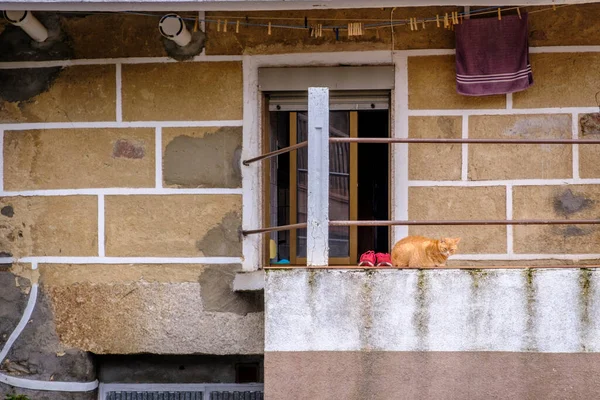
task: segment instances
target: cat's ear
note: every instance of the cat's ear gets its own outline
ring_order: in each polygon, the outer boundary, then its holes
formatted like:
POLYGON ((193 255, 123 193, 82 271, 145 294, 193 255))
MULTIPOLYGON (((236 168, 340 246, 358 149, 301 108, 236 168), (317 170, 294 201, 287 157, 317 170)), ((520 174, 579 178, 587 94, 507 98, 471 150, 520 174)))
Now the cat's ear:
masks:
POLYGON ((453 240, 455 244, 458 244, 461 240, 461 239, 459 236, 458 238, 454 238, 453 240))

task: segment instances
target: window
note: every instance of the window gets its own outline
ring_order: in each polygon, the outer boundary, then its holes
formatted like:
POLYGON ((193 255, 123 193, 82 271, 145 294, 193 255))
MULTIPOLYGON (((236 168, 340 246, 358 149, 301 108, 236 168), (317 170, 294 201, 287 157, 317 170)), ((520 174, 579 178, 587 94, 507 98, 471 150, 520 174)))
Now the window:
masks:
MULTIPOLYGON (((329 210, 330 220, 387 220, 389 215, 389 147, 385 144, 330 143, 329 184, 329 210)), ((268 201, 265 226, 279 226, 307 222, 308 147, 303 147, 270 159, 267 163, 265 179, 268 183, 265 197, 268 201)), ((331 92, 330 119, 330 137, 389 137, 389 91, 367 92, 341 92, 331 92)), ((306 92, 288 93, 267 93, 268 117, 265 132, 266 151, 278 150, 307 140, 308 115, 306 109, 306 92)), ((329 264, 334 265, 354 265, 362 251, 371 250, 387 252, 389 245, 389 227, 329 227, 329 264)), ((306 228, 287 231, 272 232, 269 237, 267 253, 271 263, 289 263, 293 265, 306 265, 306 228)))

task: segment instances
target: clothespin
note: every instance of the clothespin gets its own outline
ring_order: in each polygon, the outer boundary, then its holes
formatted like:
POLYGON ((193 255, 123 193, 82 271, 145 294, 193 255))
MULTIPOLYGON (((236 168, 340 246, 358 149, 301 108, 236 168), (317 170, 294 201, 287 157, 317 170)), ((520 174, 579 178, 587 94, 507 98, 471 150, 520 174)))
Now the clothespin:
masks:
POLYGON ((521 14, 519 7, 517 7, 517 11, 519 19, 522 19, 521 14))
POLYGON ((308 28, 308 19, 305 15, 304 20, 304 24, 305 28, 308 28))
POLYGON ((417 19, 416 17, 412 20, 414 20, 414 23, 415 31, 418 31, 418 26, 417 19))
POLYGON ((437 14, 436 17, 436 25, 438 29, 440 26, 440 21, 439 14, 437 14))
POLYGON ((241 21, 237 20, 236 25, 236 33, 239 33, 240 22, 241 21))
POLYGON ((227 32, 227 28, 228 22, 226 19, 224 22, 223 28, 223 32, 227 32))
POLYGON ((271 35, 272 33, 272 25, 270 21, 268 24, 268 35, 271 35))
POLYGON ((409 18, 410 30, 413 31, 414 31, 413 22, 412 17, 409 18))
POLYGON ((324 25, 320 24, 317 24, 316 33, 316 37, 322 37, 322 26, 324 25))
POLYGON ((220 32, 221 30, 221 22, 220 18, 217 22, 217 32, 220 32))
POLYGON ((379 28, 376 28, 376 39, 380 39, 380 33, 379 28))
POLYGON ((555 5, 554 0, 553 1, 552 7, 555 12, 556 10, 556 3, 555 5))
POLYGON ((424 19, 422 22, 422 28, 425 29, 426 28, 425 21, 424 19))
POLYGON ((198 16, 196 16, 194 25, 193 32, 197 32, 198 30, 199 21, 198 20, 198 16))
POLYGON ((459 17, 459 23, 462 24, 463 22, 463 17, 462 13, 459 17))
POLYGON ((348 33, 348 37, 354 36, 353 35, 353 27, 352 23, 348 23, 348 28, 347 26, 348 33))
POLYGON ((448 28, 449 24, 449 22, 448 13, 445 13, 444 20, 444 28, 448 28))
MULTIPOLYGON (((334 30, 336 39, 336 41, 339 41, 339 28, 335 28, 334 30)), ((377 32, 378 34, 378 29, 377 32)))
POLYGON ((498 20, 500 21, 502 19, 501 12, 501 8, 498 8, 498 20))

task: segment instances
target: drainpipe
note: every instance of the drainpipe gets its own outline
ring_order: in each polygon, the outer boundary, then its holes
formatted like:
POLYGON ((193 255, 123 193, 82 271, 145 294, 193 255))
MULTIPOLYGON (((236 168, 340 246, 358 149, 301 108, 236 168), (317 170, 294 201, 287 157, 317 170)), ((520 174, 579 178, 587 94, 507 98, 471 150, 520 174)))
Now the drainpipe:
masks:
POLYGON ((159 22, 159 30, 161 35, 173 41, 181 47, 183 47, 189 44, 192 38, 191 33, 188 31, 182 18, 176 14, 168 14, 163 16, 159 22))
POLYGON ((48 30, 40 23, 38 19, 33 16, 30 11, 4 11, 4 18, 12 24, 21 28, 34 40, 38 42, 44 42, 48 37, 48 30))

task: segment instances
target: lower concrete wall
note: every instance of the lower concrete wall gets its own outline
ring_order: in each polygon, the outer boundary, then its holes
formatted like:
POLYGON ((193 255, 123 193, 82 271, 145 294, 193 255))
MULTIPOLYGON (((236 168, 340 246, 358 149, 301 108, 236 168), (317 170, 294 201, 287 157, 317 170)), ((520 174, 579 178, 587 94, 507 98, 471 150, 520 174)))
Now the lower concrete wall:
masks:
POLYGON ((332 271, 271 271, 267 273, 265 292, 266 315, 265 351, 516 351, 559 352, 600 352, 600 271, 592 269, 556 269, 516 270, 426 270, 332 271))
POLYGON ((600 397, 600 381, 594 378, 600 371, 600 271, 592 269, 487 270, 385 270, 363 271, 303 270, 268 270, 265 289, 265 395, 270 399, 590 399, 600 397))
POLYGON ((265 357, 265 395, 268 400, 289 399, 399 400, 490 399, 547 400, 554 399, 596 399, 600 397, 600 381, 596 378, 600 373, 600 354, 564 354, 485 352, 266 352, 265 357))

